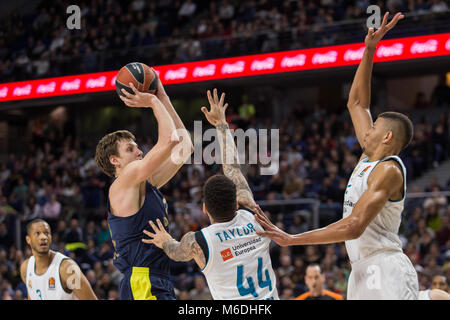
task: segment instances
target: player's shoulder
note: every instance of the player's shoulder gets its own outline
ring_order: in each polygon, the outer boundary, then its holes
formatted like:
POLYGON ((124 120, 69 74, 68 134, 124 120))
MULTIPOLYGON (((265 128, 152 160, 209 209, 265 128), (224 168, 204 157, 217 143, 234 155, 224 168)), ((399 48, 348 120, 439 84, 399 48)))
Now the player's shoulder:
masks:
POLYGON ((369 178, 369 182, 371 180, 384 181, 387 183, 395 183, 396 181, 401 182, 403 181, 403 176, 402 169, 400 165, 396 160, 392 159, 388 159, 377 164, 369 178))
POLYGON ((26 273, 28 265, 30 259, 28 258, 26 259, 21 263, 20 267, 20 271, 22 274, 22 272, 26 273))
POLYGON ((61 276, 71 274, 77 269, 79 269, 79 267, 77 263, 72 259, 70 257, 64 256, 63 256, 59 267, 59 271, 61 276))
POLYGON ((255 214, 256 213, 252 210, 248 208, 244 207, 239 207, 237 211, 237 212, 241 213, 241 212, 245 214, 250 214, 254 216, 255 214))
POLYGON ((29 258, 28 258, 24 260, 20 266, 20 274, 23 281, 25 282, 27 271, 29 260, 29 258))

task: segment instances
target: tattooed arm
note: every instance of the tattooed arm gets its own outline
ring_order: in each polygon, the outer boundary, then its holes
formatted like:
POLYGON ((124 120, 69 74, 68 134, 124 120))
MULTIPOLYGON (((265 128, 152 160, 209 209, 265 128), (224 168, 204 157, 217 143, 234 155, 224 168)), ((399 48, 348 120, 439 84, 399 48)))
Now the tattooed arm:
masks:
POLYGON ((237 190, 237 201, 242 206, 253 210, 256 206, 251 190, 244 176, 241 171, 236 147, 227 122, 225 116, 225 111, 228 105, 224 103, 225 94, 223 92, 219 101, 217 93, 217 89, 214 89, 212 98, 210 90, 208 90, 207 94, 211 109, 209 112, 205 107, 201 109, 210 123, 215 126, 218 134, 218 139, 221 147, 222 161, 222 167, 225 176, 229 178, 235 183, 237 190))
POLYGON ((175 261, 189 261, 193 258, 200 268, 204 267, 206 263, 206 259, 201 248, 195 238, 195 232, 190 232, 186 233, 179 242, 172 238, 169 233, 167 233, 160 220, 158 218, 156 226, 153 221, 149 221, 150 226, 152 227, 155 233, 152 233, 146 230, 142 231, 151 239, 142 239, 142 242, 155 245, 163 250, 169 258, 175 261))

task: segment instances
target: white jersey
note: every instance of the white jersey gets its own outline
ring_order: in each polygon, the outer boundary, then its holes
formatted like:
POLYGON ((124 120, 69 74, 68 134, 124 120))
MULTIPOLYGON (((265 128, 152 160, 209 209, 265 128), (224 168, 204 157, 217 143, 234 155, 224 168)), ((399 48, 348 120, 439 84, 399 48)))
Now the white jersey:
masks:
POLYGON ((350 215, 355 205, 361 196, 368 188, 368 179, 371 173, 378 163, 391 159, 395 160, 401 165, 403 176, 404 195, 402 199, 397 201, 387 201, 383 208, 367 227, 361 236, 357 239, 345 241, 346 249, 352 264, 381 250, 390 250, 402 252, 402 244, 398 234, 399 227, 401 222, 401 216, 404 206, 404 200, 406 192, 406 170, 400 158, 396 156, 390 156, 380 160, 369 162, 367 157, 363 158, 357 165, 352 174, 348 183, 344 198, 343 215, 344 218, 350 215))
POLYGON ((34 255, 30 257, 27 265, 26 282, 28 295, 31 300, 78 300, 74 293, 68 293, 63 289, 60 278, 60 267, 61 263, 64 259, 68 259, 68 257, 56 251, 55 254, 47 270, 41 275, 37 275, 35 272, 35 260, 34 255))
POLYGON ((255 230, 262 231, 264 230, 256 221, 253 214, 245 210, 238 210, 235 216, 231 221, 222 223, 215 223, 201 230, 208 247, 208 259, 202 271, 206 278, 212 297, 217 300, 258 299, 279 299, 276 284, 276 278, 272 266, 269 251, 270 238, 258 236, 255 230))

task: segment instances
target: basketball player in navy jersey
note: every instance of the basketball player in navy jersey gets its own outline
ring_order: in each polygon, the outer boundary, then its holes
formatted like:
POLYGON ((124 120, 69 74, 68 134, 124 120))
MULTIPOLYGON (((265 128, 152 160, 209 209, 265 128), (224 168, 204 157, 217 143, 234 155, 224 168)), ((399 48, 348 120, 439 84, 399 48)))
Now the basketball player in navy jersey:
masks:
POLYGON ((97 146, 95 158, 97 164, 104 173, 114 178, 109 190, 107 206, 108 210, 108 223, 110 228, 112 241, 115 249, 114 266, 125 275, 119 286, 120 299, 125 300, 139 300, 176 299, 173 286, 170 280, 169 260, 162 250, 153 245, 140 242, 143 230, 149 227, 148 220, 154 221, 158 218, 164 223, 164 227, 168 229, 167 203, 159 190, 177 172, 193 151, 192 143, 188 134, 181 137, 177 134, 178 129, 182 131, 185 127, 172 105, 159 79, 158 88, 156 95, 138 92, 130 82, 134 95, 122 89, 124 96, 119 96, 128 107, 152 108, 158 124, 158 141, 145 157, 135 142, 135 136, 128 131, 122 130, 111 133, 102 138, 97 146), (180 157, 182 161, 173 161, 172 154, 176 146, 182 146, 181 150, 190 150, 180 157))

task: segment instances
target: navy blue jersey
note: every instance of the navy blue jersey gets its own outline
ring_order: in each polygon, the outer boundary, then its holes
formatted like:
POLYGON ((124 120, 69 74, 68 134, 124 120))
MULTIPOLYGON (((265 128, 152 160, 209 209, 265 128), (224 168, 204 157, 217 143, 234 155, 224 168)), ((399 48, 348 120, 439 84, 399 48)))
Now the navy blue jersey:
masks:
POLYGON ((130 274, 133 267, 147 267, 150 273, 168 278, 170 274, 169 267, 169 258, 163 251, 154 245, 143 243, 142 239, 147 237, 143 232, 144 229, 154 233, 148 222, 152 220, 155 224, 158 217, 168 232, 168 224, 167 203, 162 194, 157 188, 146 181, 146 190, 144 203, 142 207, 136 214, 126 217, 120 217, 113 215, 110 211, 109 198, 108 201, 108 222, 115 251, 113 263, 117 269, 125 275, 130 274))

